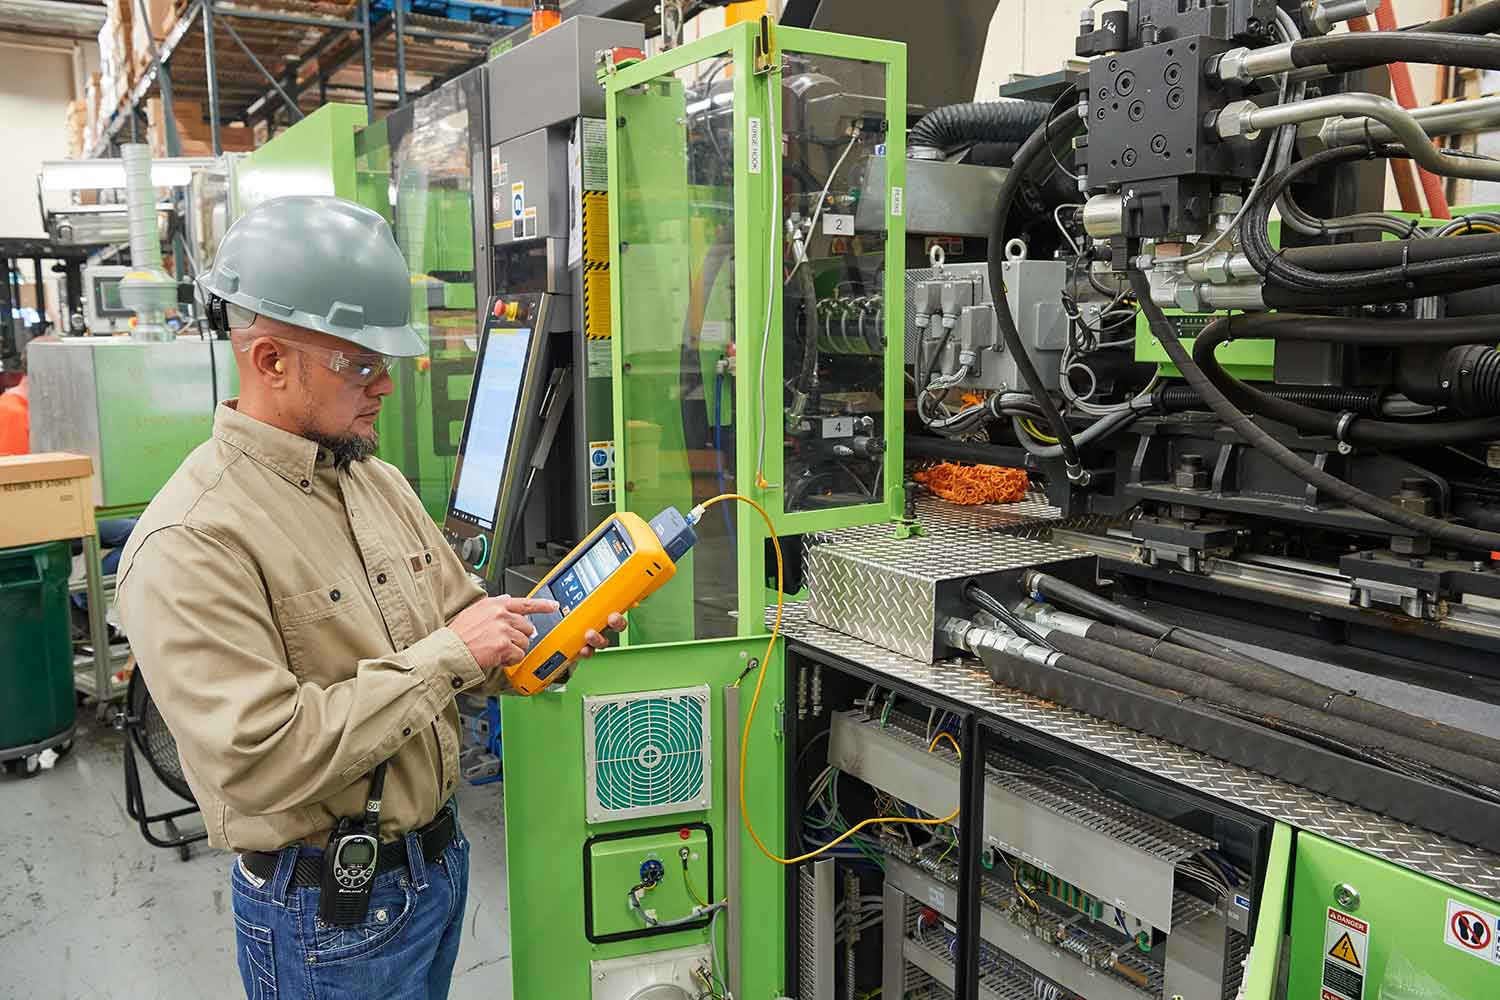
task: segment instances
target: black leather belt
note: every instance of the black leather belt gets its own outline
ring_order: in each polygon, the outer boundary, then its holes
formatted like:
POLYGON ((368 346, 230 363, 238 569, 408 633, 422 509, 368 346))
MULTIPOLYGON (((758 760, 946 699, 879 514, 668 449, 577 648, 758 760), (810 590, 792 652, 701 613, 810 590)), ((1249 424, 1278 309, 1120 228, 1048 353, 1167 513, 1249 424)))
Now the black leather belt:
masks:
MULTIPOLYGON (((426 861, 433 863, 454 840, 456 829, 452 809, 446 805, 434 821, 416 832, 426 861)), ((279 857, 278 853, 246 852, 241 855, 241 861, 246 871, 263 881, 269 881, 274 875, 279 857)), ((301 856, 296 860, 292 882, 294 886, 320 886, 322 882, 322 856, 301 856)), ((380 843, 376 872, 377 876, 408 864, 405 840, 380 843)))

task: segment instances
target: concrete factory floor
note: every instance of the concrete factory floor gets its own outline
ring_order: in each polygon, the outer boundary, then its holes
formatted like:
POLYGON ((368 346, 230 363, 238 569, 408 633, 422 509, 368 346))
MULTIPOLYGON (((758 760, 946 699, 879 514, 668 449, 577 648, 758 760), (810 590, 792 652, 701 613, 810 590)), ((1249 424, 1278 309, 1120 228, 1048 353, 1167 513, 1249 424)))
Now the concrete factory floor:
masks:
MULTIPOLYGON (((135 998, 179 1000, 243 996, 236 967, 228 872, 231 855, 196 843, 190 861, 147 844, 125 812, 123 786, 123 735, 94 720, 92 711, 82 710, 74 751, 31 780, 0 775, 0 996, 52 1000, 135 998)), ((462 822, 472 845, 472 868, 464 930, 451 997, 455 1000, 508 1000, 511 996, 501 785, 462 786, 459 795, 462 822)), ((154 812, 184 805, 146 774, 147 805, 154 812)))

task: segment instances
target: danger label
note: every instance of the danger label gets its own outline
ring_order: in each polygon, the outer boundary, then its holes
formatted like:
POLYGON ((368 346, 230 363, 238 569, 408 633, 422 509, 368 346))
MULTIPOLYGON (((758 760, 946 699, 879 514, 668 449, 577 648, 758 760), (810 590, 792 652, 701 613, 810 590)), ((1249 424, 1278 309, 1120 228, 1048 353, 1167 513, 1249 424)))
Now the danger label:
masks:
POLYGON ((1500 922, 1495 915, 1449 898, 1447 906, 1444 940, 1449 946, 1494 964, 1500 966, 1500 922))
POLYGON ((1325 930, 1323 974, 1320 1000, 1364 1000, 1364 988, 1368 957, 1369 924, 1333 908, 1328 908, 1325 930))

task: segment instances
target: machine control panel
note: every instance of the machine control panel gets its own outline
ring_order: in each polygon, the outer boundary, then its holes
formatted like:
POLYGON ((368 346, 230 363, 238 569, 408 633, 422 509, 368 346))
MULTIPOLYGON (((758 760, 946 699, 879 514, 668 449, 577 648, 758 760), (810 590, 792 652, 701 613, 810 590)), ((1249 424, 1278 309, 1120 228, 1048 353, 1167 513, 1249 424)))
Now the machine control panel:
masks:
POLYGON ((474 376, 444 525, 445 537, 468 569, 489 578, 497 551, 504 548, 516 517, 524 463, 520 459, 531 433, 529 418, 535 407, 528 404, 535 393, 545 352, 540 348, 545 328, 543 295, 529 294, 491 298, 475 360, 474 376))

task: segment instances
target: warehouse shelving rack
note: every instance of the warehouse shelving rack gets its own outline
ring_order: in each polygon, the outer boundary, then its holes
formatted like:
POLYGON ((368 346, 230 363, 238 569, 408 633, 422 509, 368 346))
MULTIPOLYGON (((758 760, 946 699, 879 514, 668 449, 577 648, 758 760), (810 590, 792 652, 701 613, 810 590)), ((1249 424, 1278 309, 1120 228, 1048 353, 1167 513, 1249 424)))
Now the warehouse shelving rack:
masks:
POLYGON ((260 0, 187 0, 174 27, 152 52, 152 60, 105 123, 90 156, 106 156, 118 142, 139 140, 147 100, 159 95, 166 124, 166 155, 179 155, 181 148, 175 125, 173 99, 201 101, 205 105, 215 156, 221 152, 220 129, 225 123, 265 121, 274 130, 278 114, 294 122, 341 90, 355 89, 374 120, 377 107, 395 108, 486 60, 494 47, 525 37, 526 28, 513 26, 530 8, 516 7, 488 8, 510 18, 510 25, 412 13, 407 0, 389 4, 390 10, 375 10, 370 0, 281 0, 273 5, 260 0), (394 90, 377 88, 377 75, 394 73, 394 90), (335 77, 356 62, 360 68, 353 83, 335 77), (409 88, 409 76, 422 80, 416 89, 409 88))

